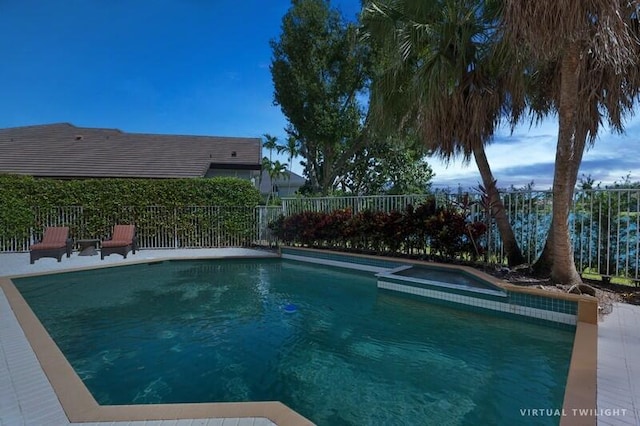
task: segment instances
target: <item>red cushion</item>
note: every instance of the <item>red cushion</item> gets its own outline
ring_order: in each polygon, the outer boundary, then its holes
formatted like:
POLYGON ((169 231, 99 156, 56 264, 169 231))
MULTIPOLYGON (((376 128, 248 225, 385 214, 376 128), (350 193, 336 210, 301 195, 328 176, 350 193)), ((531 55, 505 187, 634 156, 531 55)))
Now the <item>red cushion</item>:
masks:
POLYGON ((113 230, 113 234, 111 240, 127 241, 131 242, 133 238, 135 230, 135 225, 115 225, 113 230))
POLYGON ((68 227, 49 227, 46 228, 43 236, 42 243, 49 244, 60 244, 64 245, 68 237, 69 229, 68 227))
POLYGON ((44 250, 49 249, 62 248, 66 246, 66 243, 62 242, 64 243, 37 243, 30 246, 30 250, 44 250))
POLYGON ((103 241, 101 245, 103 247, 124 247, 132 244, 132 240, 126 241, 128 240, 106 240, 108 241, 103 241))

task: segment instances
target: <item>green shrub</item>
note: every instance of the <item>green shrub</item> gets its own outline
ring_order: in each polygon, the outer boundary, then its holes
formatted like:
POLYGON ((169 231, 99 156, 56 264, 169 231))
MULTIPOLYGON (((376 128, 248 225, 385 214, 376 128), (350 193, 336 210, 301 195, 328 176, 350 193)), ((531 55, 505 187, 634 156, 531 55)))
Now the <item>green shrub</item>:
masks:
MULTIPOLYGON (((47 217, 63 218, 57 224, 70 226, 73 237, 105 236, 115 223, 133 223, 150 233, 162 226, 169 229, 190 227, 195 218, 189 214, 175 215, 173 211, 193 206, 241 207, 252 208, 258 205, 260 198, 259 191, 248 181, 234 178, 155 179, 90 179, 78 180, 36 179, 28 176, 0 175, 0 239, 25 239, 32 231, 41 232, 47 217), (82 218, 60 213, 58 207, 81 206, 82 218), (159 206, 157 211, 149 211, 150 206, 159 206)), ((251 210, 245 209, 243 213, 228 214, 224 219, 225 227, 232 231, 246 226, 251 210)))

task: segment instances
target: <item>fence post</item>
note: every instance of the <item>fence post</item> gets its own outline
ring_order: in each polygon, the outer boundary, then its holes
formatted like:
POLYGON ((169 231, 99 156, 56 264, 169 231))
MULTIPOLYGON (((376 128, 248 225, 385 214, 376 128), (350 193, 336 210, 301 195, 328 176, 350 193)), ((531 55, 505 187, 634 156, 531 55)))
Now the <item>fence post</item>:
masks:
POLYGON ((177 211, 178 207, 174 207, 173 212, 174 232, 174 247, 176 250, 179 246, 178 227, 178 213, 177 211))

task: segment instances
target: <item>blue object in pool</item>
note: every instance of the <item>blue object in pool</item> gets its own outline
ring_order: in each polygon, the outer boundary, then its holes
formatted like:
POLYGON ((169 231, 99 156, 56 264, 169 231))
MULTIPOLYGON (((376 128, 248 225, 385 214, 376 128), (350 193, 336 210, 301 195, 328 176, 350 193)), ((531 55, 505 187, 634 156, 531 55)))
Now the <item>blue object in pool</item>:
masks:
POLYGON ((288 304, 283 308, 286 313, 295 313, 297 310, 297 306, 294 304, 288 304))
POLYGON ((520 407, 560 407, 563 401, 575 332, 476 312, 467 312, 378 289, 373 274, 278 259, 172 260, 152 266, 141 264, 16 279, 12 280, 100 405, 114 405, 253 400, 281 400, 319 426, 404 424, 411 425, 537 424, 558 426, 558 416, 538 417, 532 422, 521 414, 520 407), (323 407, 346 407, 340 410, 327 410, 323 407), (287 312, 289 304, 297 310, 287 312))

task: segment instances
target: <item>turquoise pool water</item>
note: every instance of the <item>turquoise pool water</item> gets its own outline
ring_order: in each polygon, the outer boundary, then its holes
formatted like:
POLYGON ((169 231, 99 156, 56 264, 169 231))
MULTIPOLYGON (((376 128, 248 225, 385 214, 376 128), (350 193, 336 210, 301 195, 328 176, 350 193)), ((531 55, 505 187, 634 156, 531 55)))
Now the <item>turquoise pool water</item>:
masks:
POLYGON ((445 283, 472 288, 475 288, 491 290, 501 290, 499 287, 483 281, 478 278, 470 276, 462 272, 455 272, 427 267, 415 266, 394 272, 393 275, 412 278, 416 278, 425 280, 445 283))
POLYGON ((280 400, 319 425, 518 424, 558 424, 558 418, 522 418, 520 408, 561 408, 573 341, 572 332, 447 308, 377 289, 374 275, 289 261, 251 260, 175 261, 17 279, 15 284, 100 405, 195 402, 280 400))

